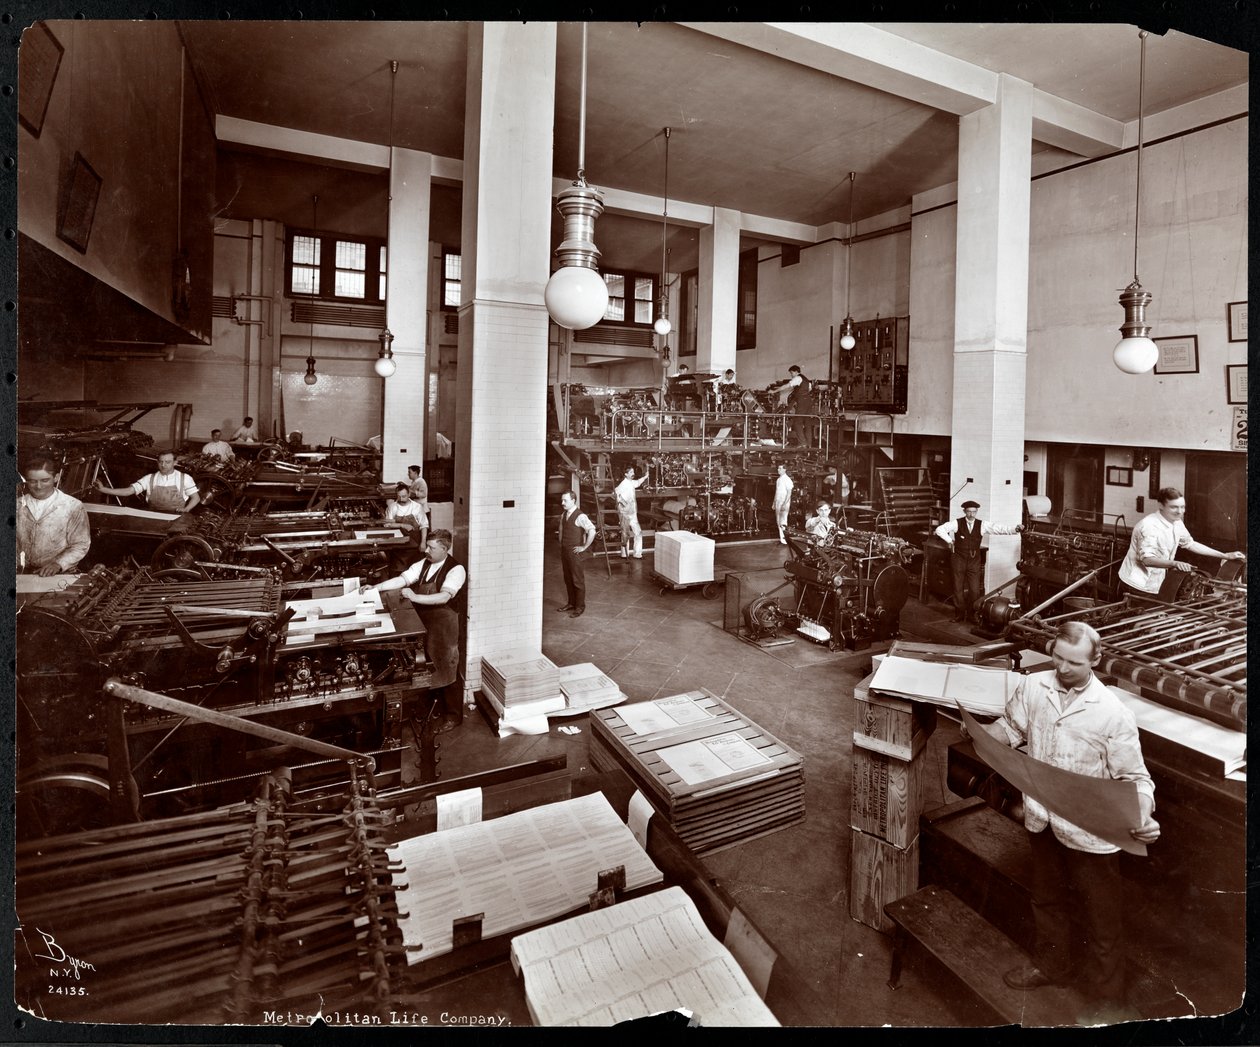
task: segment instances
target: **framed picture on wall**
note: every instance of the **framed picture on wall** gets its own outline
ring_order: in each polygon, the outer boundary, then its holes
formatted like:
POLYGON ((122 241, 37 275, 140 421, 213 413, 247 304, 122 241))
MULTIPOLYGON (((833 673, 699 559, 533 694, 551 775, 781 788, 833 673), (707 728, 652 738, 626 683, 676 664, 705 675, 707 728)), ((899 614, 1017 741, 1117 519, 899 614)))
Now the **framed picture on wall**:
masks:
POLYGON ((1233 405, 1247 405, 1247 376, 1248 364, 1241 365, 1226 365, 1227 395, 1227 403, 1233 405))
POLYGON ((1159 357, 1153 371, 1157 374, 1187 374, 1198 373, 1199 367, 1197 341, 1197 335, 1152 338, 1159 350, 1159 357))
POLYGON ((1244 342, 1248 341, 1247 328, 1247 301, 1228 303, 1228 342, 1244 342))
POLYGON ((1108 466, 1106 469, 1106 484, 1113 486, 1132 487, 1133 483, 1133 469, 1128 467, 1108 466))
POLYGON ((81 253, 86 253, 102 183, 101 177, 77 151, 62 191, 59 210, 57 233, 60 238, 81 253))
POLYGON ((35 138, 40 135, 62 57, 65 49, 42 20, 33 24, 22 36, 19 58, 18 120, 35 138))

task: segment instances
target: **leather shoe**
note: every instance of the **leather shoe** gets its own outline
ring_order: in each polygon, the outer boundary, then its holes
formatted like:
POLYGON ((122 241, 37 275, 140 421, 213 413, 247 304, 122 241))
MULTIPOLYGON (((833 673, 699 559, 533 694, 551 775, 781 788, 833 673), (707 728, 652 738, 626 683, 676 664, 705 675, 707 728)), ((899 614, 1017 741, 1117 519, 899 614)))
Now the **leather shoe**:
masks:
POLYGON ((567 604, 558 608, 557 610, 562 612, 566 611, 570 611, 574 609, 573 605, 567 604))
POLYGON ((575 608, 569 612, 569 617, 576 618, 580 616, 584 613, 584 609, 580 608, 575 608))
POLYGON ((437 723, 434 728, 434 733, 445 733, 461 725, 462 718, 453 714, 444 714, 437 723))
POLYGON ((1004 973, 1003 980, 1007 986, 1016 989, 1030 989, 1059 984, 1058 982, 1047 975, 1035 966, 1026 966, 1012 969, 1004 973))

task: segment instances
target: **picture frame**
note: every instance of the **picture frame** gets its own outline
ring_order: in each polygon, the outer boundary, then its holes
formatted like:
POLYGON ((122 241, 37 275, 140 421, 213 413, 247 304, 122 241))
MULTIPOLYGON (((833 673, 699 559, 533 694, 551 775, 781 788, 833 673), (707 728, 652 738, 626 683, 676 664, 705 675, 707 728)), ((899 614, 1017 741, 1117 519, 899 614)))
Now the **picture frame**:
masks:
POLYGON ((1109 466, 1106 469, 1106 476, 1105 480, 1106 484, 1112 486, 1133 487, 1133 469, 1129 467, 1109 466))
POLYGON ((19 57, 18 120, 35 138, 40 135, 64 51, 63 47, 43 21, 35 23, 22 34, 19 57))
POLYGON ((1159 357, 1154 367, 1154 374, 1197 374, 1199 370, 1197 335, 1186 335, 1152 339, 1158 348, 1159 357))
POLYGON ((1228 326, 1228 339, 1230 343, 1248 341, 1247 326, 1248 319, 1247 314, 1247 301, 1231 302, 1227 304, 1228 326))
POLYGON ((86 254, 102 182, 101 178, 81 154, 76 152, 63 189, 59 210, 57 236, 79 252, 86 254))
POLYGON ((1244 405, 1248 404, 1247 374, 1248 364, 1236 364, 1234 365, 1226 365, 1227 404, 1234 405, 1244 405))

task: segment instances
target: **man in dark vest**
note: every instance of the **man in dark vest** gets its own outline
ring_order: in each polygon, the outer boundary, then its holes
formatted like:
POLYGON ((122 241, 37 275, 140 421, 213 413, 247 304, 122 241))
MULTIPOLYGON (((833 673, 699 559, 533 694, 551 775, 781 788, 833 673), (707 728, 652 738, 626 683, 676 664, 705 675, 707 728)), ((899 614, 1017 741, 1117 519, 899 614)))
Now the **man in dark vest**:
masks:
POLYGON ((584 571, 580 556, 588 549, 595 537, 595 528, 588 517, 578 510, 577 499, 570 490, 562 494, 562 512, 558 533, 562 565, 567 597, 566 604, 558 610, 568 611, 570 617, 575 618, 583 614, 585 609, 585 594, 584 571))
POLYGON ((441 717, 436 730, 446 732, 462 723, 463 696, 459 675, 461 630, 466 608, 466 570, 450 554, 452 535, 447 529, 437 529, 429 535, 425 548, 425 557, 398 575, 374 586, 364 586, 363 592, 401 589, 401 595, 412 602, 426 631, 424 638, 426 654, 432 667, 430 694, 441 717))
POLYGON ((983 573, 981 551, 983 538, 989 534, 1012 535, 1022 532, 1022 525, 1006 526, 993 524, 976 518, 980 504, 972 499, 962 503, 963 517, 948 521, 936 528, 935 535, 951 546, 952 552, 951 562, 955 599, 954 622, 969 621, 973 612, 973 603, 983 595, 983 573))

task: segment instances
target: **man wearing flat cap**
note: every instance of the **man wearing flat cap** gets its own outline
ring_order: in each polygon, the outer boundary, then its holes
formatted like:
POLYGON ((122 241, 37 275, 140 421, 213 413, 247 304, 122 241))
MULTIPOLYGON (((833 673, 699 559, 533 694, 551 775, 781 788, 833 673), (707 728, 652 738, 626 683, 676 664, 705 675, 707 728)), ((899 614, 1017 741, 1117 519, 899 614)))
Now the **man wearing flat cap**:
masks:
POLYGON ((983 574, 981 554, 982 540, 990 534, 1013 535, 1022 532, 1022 525, 1006 526, 993 524, 976 518, 980 504, 972 499, 962 502, 963 517, 946 522, 935 529, 936 536, 950 545, 952 551, 951 564, 955 597, 954 622, 970 621, 973 610, 973 603, 983 595, 983 574))

